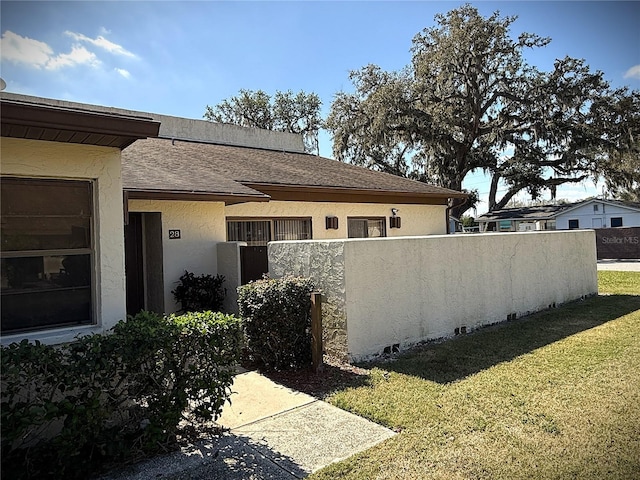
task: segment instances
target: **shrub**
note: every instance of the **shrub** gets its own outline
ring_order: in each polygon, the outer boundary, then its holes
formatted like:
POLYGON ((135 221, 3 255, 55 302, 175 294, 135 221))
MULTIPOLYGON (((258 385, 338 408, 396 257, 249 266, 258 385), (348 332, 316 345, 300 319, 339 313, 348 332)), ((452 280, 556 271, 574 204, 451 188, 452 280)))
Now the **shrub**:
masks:
POLYGON ((85 336, 72 343, 55 347, 24 341, 2 348, 2 397, 1 410, 2 432, 2 476, 9 478, 85 478, 109 462, 118 462, 153 453, 173 443, 184 412, 191 407, 196 418, 202 420, 216 419, 229 395, 234 365, 238 362, 242 336, 239 318, 209 312, 166 317, 147 312, 141 313, 117 324, 110 334, 85 336))
POLYGON ((218 275, 214 276, 205 274, 197 276, 190 272, 186 271, 180 278, 177 286, 172 292, 177 303, 180 303, 182 312, 211 311, 221 311, 226 294, 226 290, 223 286, 224 276, 218 275))
POLYGON ((311 359, 311 306, 310 293, 315 289, 311 279, 290 277, 282 279, 265 279, 250 283, 238 288, 238 303, 246 338, 249 359, 268 369, 280 370, 310 365, 311 359))

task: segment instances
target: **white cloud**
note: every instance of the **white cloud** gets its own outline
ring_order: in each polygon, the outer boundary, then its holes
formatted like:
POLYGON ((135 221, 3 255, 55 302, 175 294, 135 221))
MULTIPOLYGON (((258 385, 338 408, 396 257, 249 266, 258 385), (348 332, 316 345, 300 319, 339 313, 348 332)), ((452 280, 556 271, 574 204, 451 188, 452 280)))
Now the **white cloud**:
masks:
POLYGON ((119 68, 115 68, 115 71, 121 75, 123 77, 127 79, 129 79, 131 76, 130 72, 124 69, 119 68))
POLYGON ((95 54, 89 51, 85 47, 78 45, 73 45, 71 53, 61 54, 51 58, 47 63, 45 67, 49 70, 53 70, 64 67, 68 67, 76 65, 85 64, 95 68, 101 63, 97 58, 95 54))
POLYGON ((624 75, 625 80, 627 78, 640 79, 640 64, 638 65, 637 65, 630 67, 624 75))
POLYGON ((69 31, 65 31, 65 34, 72 37, 77 41, 86 42, 93 45, 103 49, 113 54, 124 56, 132 58, 136 58, 136 55, 126 49, 120 45, 114 43, 108 40, 101 35, 93 39, 82 34, 77 33, 69 31))
POLYGON ((16 63, 23 64, 37 68, 44 68, 48 70, 55 70, 60 68, 83 64, 92 67, 100 66, 100 62, 95 55, 82 46, 78 45, 72 45, 71 52, 54 55, 53 49, 46 43, 26 37, 23 37, 8 30, 2 34, 1 49, 2 59, 16 63))
POLYGON ((36 68, 40 68, 44 66, 50 61, 53 51, 46 43, 26 37, 23 37, 8 30, 3 33, 0 43, 0 51, 3 60, 7 60, 14 63, 25 64, 36 68))

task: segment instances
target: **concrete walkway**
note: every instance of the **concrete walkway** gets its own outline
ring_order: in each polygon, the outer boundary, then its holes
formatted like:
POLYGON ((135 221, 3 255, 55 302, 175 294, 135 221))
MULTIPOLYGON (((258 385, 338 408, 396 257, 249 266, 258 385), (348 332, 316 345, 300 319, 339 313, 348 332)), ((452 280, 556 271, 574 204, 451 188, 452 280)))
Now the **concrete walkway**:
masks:
POLYGON ((218 423, 229 430, 224 435, 200 442, 188 449, 150 460, 102 477, 101 480, 204 479, 256 480, 261 479, 292 479, 301 478, 333 462, 347 458, 395 435, 393 431, 304 394, 284 387, 255 372, 245 372, 236 376, 232 389, 231 404, 226 404, 218 423))
POLYGON ((640 271, 640 259, 603 259, 597 261, 597 269, 600 270, 625 271, 640 271))

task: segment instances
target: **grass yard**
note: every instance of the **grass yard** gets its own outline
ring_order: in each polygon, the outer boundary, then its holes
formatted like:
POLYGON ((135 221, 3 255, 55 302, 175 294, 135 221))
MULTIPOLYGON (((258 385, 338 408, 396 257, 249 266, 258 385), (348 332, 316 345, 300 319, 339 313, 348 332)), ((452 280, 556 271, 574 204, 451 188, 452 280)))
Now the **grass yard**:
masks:
POLYGON ((640 479, 640 272, 620 272, 606 271, 598 273, 601 296, 486 329, 442 343, 429 345, 389 362, 365 366, 370 369, 363 385, 340 390, 329 397, 331 403, 399 431, 397 436, 361 454, 323 469, 311 477, 316 480, 343 478, 372 479, 548 479, 640 479))

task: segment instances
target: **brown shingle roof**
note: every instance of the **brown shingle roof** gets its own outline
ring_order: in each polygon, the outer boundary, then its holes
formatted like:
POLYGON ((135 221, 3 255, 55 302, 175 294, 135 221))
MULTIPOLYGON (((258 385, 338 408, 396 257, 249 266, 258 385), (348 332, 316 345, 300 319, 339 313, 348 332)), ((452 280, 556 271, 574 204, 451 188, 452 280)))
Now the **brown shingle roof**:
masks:
POLYGON ((313 191, 313 200, 336 199, 328 194, 360 195, 361 201, 382 201, 381 197, 394 197, 397 203, 403 197, 405 202, 432 203, 435 198, 440 204, 448 198, 465 196, 459 192, 343 163, 330 159, 308 154, 164 139, 153 138, 138 141, 122 152, 124 190, 143 190, 166 191, 173 190, 216 193, 220 194, 253 195, 263 192, 272 196, 289 195, 288 199, 307 199, 299 196, 313 191), (292 198, 292 192, 297 192, 292 198))
POLYGON ((202 199, 209 199, 210 195, 236 197, 239 201, 256 200, 268 200, 268 196, 241 184, 216 172, 200 161, 189 152, 174 150, 171 140, 157 139, 152 141, 136 142, 122 152, 122 165, 123 187, 130 194, 130 198, 145 197, 160 198, 164 195, 181 195, 202 196, 202 199))

